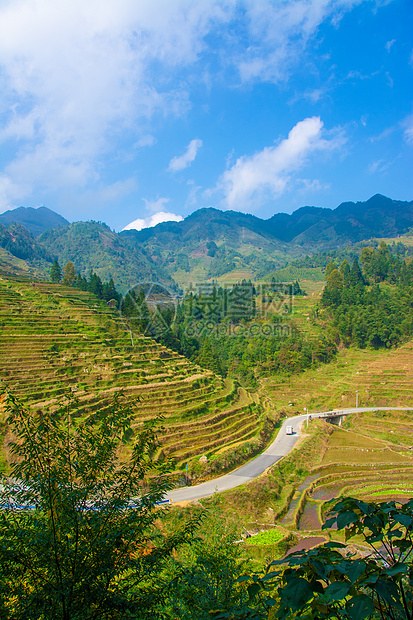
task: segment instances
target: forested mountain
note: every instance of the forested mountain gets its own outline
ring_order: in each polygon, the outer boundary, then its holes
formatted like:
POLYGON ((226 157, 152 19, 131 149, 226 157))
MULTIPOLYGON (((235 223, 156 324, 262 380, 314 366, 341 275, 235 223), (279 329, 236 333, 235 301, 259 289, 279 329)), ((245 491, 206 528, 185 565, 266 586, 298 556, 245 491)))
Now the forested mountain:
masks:
POLYGON ((39 266, 47 267, 53 260, 51 255, 43 245, 39 243, 25 227, 17 223, 13 223, 7 226, 0 223, 0 246, 16 257, 30 262, 39 266))
POLYGON ((377 194, 365 202, 347 202, 334 209, 306 206, 291 214, 279 213, 266 220, 236 211, 222 211, 212 208, 199 209, 180 222, 165 222, 140 231, 130 230, 116 233, 104 224, 96 222, 78 222, 69 225, 64 218, 46 208, 34 209, 19 208, 1 215, 0 220, 24 220, 35 235, 46 226, 51 226, 35 240, 20 228, 13 241, 3 232, 2 246, 21 258, 50 260, 56 257, 62 266, 68 261, 73 262, 77 271, 86 276, 92 268, 105 282, 112 277, 118 290, 126 290, 138 282, 155 279, 174 289, 190 281, 216 279, 229 274, 236 280, 247 278, 258 280, 284 266, 290 261, 308 254, 336 251, 373 238, 398 236, 413 228, 413 202, 398 201, 377 194))
POLYGON ((155 260, 163 259, 170 274, 182 280, 186 277, 178 272, 188 272, 202 278, 216 278, 232 271, 246 270, 248 277, 259 278, 285 264, 290 258, 317 251, 328 251, 375 237, 398 236, 413 227, 413 202, 395 201, 377 194, 365 202, 343 203, 336 210, 313 207, 304 207, 291 214, 278 213, 266 221, 255 216, 232 211, 223 212, 212 208, 198 210, 180 222, 166 222, 142 231, 125 231, 119 234, 128 239, 131 246, 142 245, 155 260))
POLYGON ((15 223, 21 224, 35 236, 39 235, 46 230, 52 228, 59 228, 68 225, 69 223, 65 218, 44 206, 39 208, 25 207, 20 207, 0 214, 0 223, 7 226, 8 224, 15 223))
POLYGON ((73 263, 77 271, 87 276, 91 269, 103 280, 107 281, 113 278, 116 286, 121 292, 126 290, 145 279, 150 281, 158 279, 172 288, 176 288, 174 281, 169 277, 161 264, 157 264, 140 244, 133 245, 114 232, 103 223, 92 222, 77 222, 63 228, 46 231, 38 238, 42 245, 57 258, 62 266, 69 261, 73 263))
POLYGON ((255 216, 232 211, 222 212, 216 209, 200 209, 181 222, 173 222, 161 223, 155 227, 137 232, 133 231, 124 231, 122 235, 134 235, 136 239, 143 243, 161 241, 187 242, 216 241, 223 237, 233 242, 248 239, 255 245, 259 245, 258 238, 263 246, 267 239, 275 249, 285 248, 286 243, 300 246, 304 244, 324 249, 368 239, 374 237, 396 236, 405 232, 413 225, 413 201, 397 201, 378 194, 364 202, 347 202, 334 209, 306 206, 295 211, 291 214, 277 213, 267 220, 263 220, 255 216))

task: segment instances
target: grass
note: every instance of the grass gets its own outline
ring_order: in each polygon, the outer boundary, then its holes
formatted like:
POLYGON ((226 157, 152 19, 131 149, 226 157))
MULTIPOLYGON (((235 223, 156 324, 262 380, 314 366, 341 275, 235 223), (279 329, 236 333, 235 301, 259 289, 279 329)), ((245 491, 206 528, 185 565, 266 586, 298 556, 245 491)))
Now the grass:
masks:
POLYGON ((360 407, 389 406, 409 406, 413 395, 413 342, 409 342, 397 349, 375 351, 377 350, 341 349, 335 361, 309 370, 297 376, 273 377, 264 378, 261 382, 261 392, 269 395, 277 408, 285 408, 294 402, 292 412, 302 413, 305 406, 312 412, 351 407, 356 405, 356 390, 358 394, 358 403, 360 407))
POLYGON ((245 541, 248 546, 265 546, 277 544, 285 535, 284 533, 276 529, 272 529, 261 532, 256 535, 252 536, 245 541))

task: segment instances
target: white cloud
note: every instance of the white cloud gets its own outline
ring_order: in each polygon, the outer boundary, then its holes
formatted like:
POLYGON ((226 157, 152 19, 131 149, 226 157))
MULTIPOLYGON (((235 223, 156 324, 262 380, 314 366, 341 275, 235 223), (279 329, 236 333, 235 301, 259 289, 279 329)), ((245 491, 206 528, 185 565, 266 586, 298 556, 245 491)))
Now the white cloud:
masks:
POLYGON ((383 173, 390 167, 391 163, 385 160, 381 159, 371 163, 368 167, 368 173, 371 175, 377 173, 383 173))
POLYGON ((385 47, 387 52, 390 52, 391 48, 396 41, 396 39, 393 39, 386 42, 385 47))
POLYGON ((202 147, 203 143, 201 139, 194 139, 190 141, 190 142, 184 154, 183 155, 172 158, 168 166, 168 170, 175 172, 182 170, 188 167, 195 160, 198 150, 202 147))
POLYGON ((190 106, 188 89, 175 79, 181 70, 195 62, 203 46, 203 37, 209 31, 212 22, 226 20, 226 12, 217 1, 211 3, 180 0, 173 2, 158 0, 158 9, 154 10, 153 0, 134 2, 127 0, 74 0, 57 2, 53 0, 17 0, 0 4, 0 87, 2 94, 0 105, 0 141, 8 141, 11 155, 4 171, 5 179, 0 189, 9 200, 20 200, 36 186, 49 189, 76 186, 81 187, 99 180, 103 157, 110 151, 118 148, 119 139, 129 141, 130 148, 153 144, 146 127, 155 113, 181 115, 190 106), (151 70, 156 62, 156 71, 151 70))
POLYGON ((317 192, 325 190, 330 189, 331 185, 329 184, 324 184, 319 181, 319 179, 312 179, 314 180, 306 179, 301 179, 299 180, 303 185, 303 187, 301 191, 306 194, 309 192, 317 192))
MULTIPOLYGON (((182 115, 191 106, 191 88, 194 83, 205 81, 206 69, 199 61, 213 51, 220 68, 230 69, 230 79, 282 81, 287 79, 293 65, 301 62, 303 50, 322 22, 358 4, 362 0, 292 0, 276 2, 269 0, 173 0, 20 0, 4 1, 0 3, 0 141, 7 141, 8 151, 0 193, 4 201, 21 200, 32 192, 33 188, 54 189, 81 187, 100 182, 106 153, 153 144, 151 121, 156 115, 182 115)), ((192 162, 189 152, 186 159, 177 158, 170 169, 192 162)))
POLYGON ((161 211, 143 219, 137 219, 133 221, 123 228, 122 230, 130 230, 134 229, 139 231, 145 228, 153 227, 162 222, 172 221, 179 222, 183 220, 183 217, 169 212, 165 212, 161 211))
POLYGON ((370 142, 374 143, 388 138, 394 131, 396 127, 397 126, 392 126, 385 129, 379 134, 375 136, 373 136, 369 138, 370 142))
POLYGON ((393 88, 394 85, 394 81, 389 72, 388 71, 384 73, 387 79, 388 83, 391 88, 393 88))
POLYGON ((404 138, 407 143, 413 145, 413 115, 410 115, 404 119, 403 123, 402 123, 405 129, 404 130, 404 138))
POLYGON ((145 208, 150 212, 155 213, 159 211, 162 211, 164 207, 170 200, 170 199, 166 197, 163 197, 159 198, 150 200, 143 198, 143 200, 145 204, 145 208))
POLYGON ((274 2, 270 0, 247 0, 241 10, 245 10, 245 18, 247 22, 249 38, 248 44, 244 50, 239 63, 240 76, 243 81, 257 80, 284 81, 292 68, 299 61, 307 45, 316 32, 321 23, 329 19, 336 24, 346 10, 350 10, 363 0, 291 0, 283 2, 274 2))
POLYGON ((155 137, 153 135, 149 134, 145 134, 135 142, 133 146, 136 148, 141 148, 153 146, 157 141, 155 137))
POLYGON ((339 134, 329 140, 322 138, 322 132, 323 124, 319 117, 311 117, 297 123, 289 133, 288 138, 281 141, 278 145, 267 147, 251 156, 241 156, 232 167, 224 172, 218 183, 218 188, 225 194, 224 202, 229 208, 254 210, 260 206, 268 199, 279 197, 285 190, 292 173, 302 167, 309 155, 317 151, 336 148, 343 143, 343 137, 339 134))
POLYGON ((202 189, 202 186, 197 186, 194 181, 195 180, 191 180, 187 181, 187 183, 190 188, 185 204, 185 208, 189 208, 194 206, 197 205, 197 196, 198 192, 202 189))

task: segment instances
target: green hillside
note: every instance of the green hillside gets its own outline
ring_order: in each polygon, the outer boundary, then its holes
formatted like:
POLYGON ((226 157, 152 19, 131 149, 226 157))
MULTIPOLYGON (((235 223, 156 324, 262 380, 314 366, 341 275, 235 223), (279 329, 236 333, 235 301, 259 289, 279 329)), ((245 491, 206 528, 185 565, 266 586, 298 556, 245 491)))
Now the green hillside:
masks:
POLYGON ((146 250, 139 244, 132 247, 121 237, 104 224, 97 222, 77 222, 65 227, 46 231, 37 239, 49 253, 56 257, 62 266, 70 260, 81 275, 87 276, 91 269, 104 281, 109 281, 112 277, 118 290, 125 292, 130 288, 141 282, 159 280, 173 290, 176 289, 176 284, 167 273, 161 261, 154 260, 146 250))
MULTIPOLYGON (((195 281, 239 281, 243 279, 258 281, 268 277, 295 279, 305 266, 312 270, 308 255, 324 252, 324 258, 353 259, 360 249, 359 244, 373 238, 394 238, 408 234, 413 227, 413 203, 376 195, 365 202, 343 203, 335 209, 305 206, 290 214, 278 213, 267 220, 234 211, 222 211, 212 208, 199 209, 180 222, 165 222, 140 231, 129 230, 116 233, 101 222, 76 222, 69 225, 61 216, 47 209, 15 209, 0 216, 0 220, 14 227, 10 236, 0 224, 0 245, 15 255, 28 261, 32 267, 56 258, 62 266, 69 261, 73 262, 77 271, 86 276, 92 268, 103 281, 113 278, 118 289, 124 292, 138 283, 154 279, 176 291, 178 287, 185 288, 195 281), (35 240, 22 223, 36 234, 42 233, 35 240)), ((321 275, 307 270, 305 277, 311 279, 321 275)), ((320 262, 314 268, 326 266, 320 262)))
POLYGON ((142 231, 123 231, 119 236, 128 240, 130 247, 142 247, 154 260, 162 261, 169 274, 182 286, 189 281, 230 278, 234 281, 249 278, 257 280, 285 266, 287 262, 310 253, 345 251, 356 244, 373 237, 396 236, 407 232, 413 225, 413 202, 397 201, 377 194, 365 202, 344 203, 335 209, 315 207, 303 207, 290 214, 278 213, 265 221, 255 216, 234 211, 223 212, 212 208, 198 210, 180 222, 166 222, 142 231))
POLYGON ((40 269, 43 273, 49 269, 53 259, 52 256, 44 246, 38 242, 28 230, 22 225, 18 223, 11 223, 5 227, 0 221, 0 247, 16 258, 26 261, 30 266, 40 269))
POLYGON ((4 248, 0 247, 0 276, 26 278, 40 280, 44 279, 45 277, 42 269, 34 266, 29 262, 16 257, 4 248))
POLYGON ((229 380, 225 381, 148 338, 135 335, 133 347, 128 333, 116 313, 94 296, 79 290, 43 282, 32 283, 9 279, 3 276, 0 280, 0 379, 3 386, 8 387, 27 404, 37 407, 49 405, 71 391, 76 396, 85 415, 94 410, 106 405, 113 393, 122 390, 125 397, 138 404, 139 411, 135 424, 162 414, 165 418, 161 449, 158 456, 166 455, 177 459, 177 473, 189 462, 189 472, 193 477, 206 476, 212 472, 209 462, 201 467, 198 459, 205 454, 209 459, 219 452, 215 467, 221 467, 249 457, 269 438, 273 425, 258 398, 252 396, 229 380))

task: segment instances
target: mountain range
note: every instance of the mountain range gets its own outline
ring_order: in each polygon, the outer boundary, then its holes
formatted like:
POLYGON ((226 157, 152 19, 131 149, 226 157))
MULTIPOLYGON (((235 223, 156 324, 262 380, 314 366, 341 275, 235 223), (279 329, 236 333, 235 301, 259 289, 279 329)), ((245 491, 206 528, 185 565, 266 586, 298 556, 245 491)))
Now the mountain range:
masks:
POLYGON ((64 217, 46 207, 43 206, 38 208, 26 207, 19 207, 15 209, 6 211, 0 215, 0 223, 6 226, 12 223, 18 223, 22 225, 35 236, 39 235, 50 228, 57 228, 66 226, 70 223, 64 217))
POLYGON ((266 220, 236 211, 222 211, 212 208, 199 209, 180 222, 165 222, 140 231, 130 230, 117 233, 104 224, 95 222, 77 222, 70 224, 61 216, 45 207, 37 209, 20 207, 0 215, 0 245, 15 256, 46 262, 56 257, 62 265, 71 259, 78 271, 85 274, 92 269, 105 280, 112 277, 119 288, 125 290, 137 282, 154 278, 174 288, 192 279, 218 278, 232 273, 255 278, 261 277, 283 266, 290 260, 306 254, 336 250, 371 238, 396 237, 413 229, 413 201, 397 201, 378 194, 364 202, 344 202, 335 209, 306 206, 290 214, 278 213, 266 220), (23 240, 27 251, 22 255, 21 247, 23 240))

